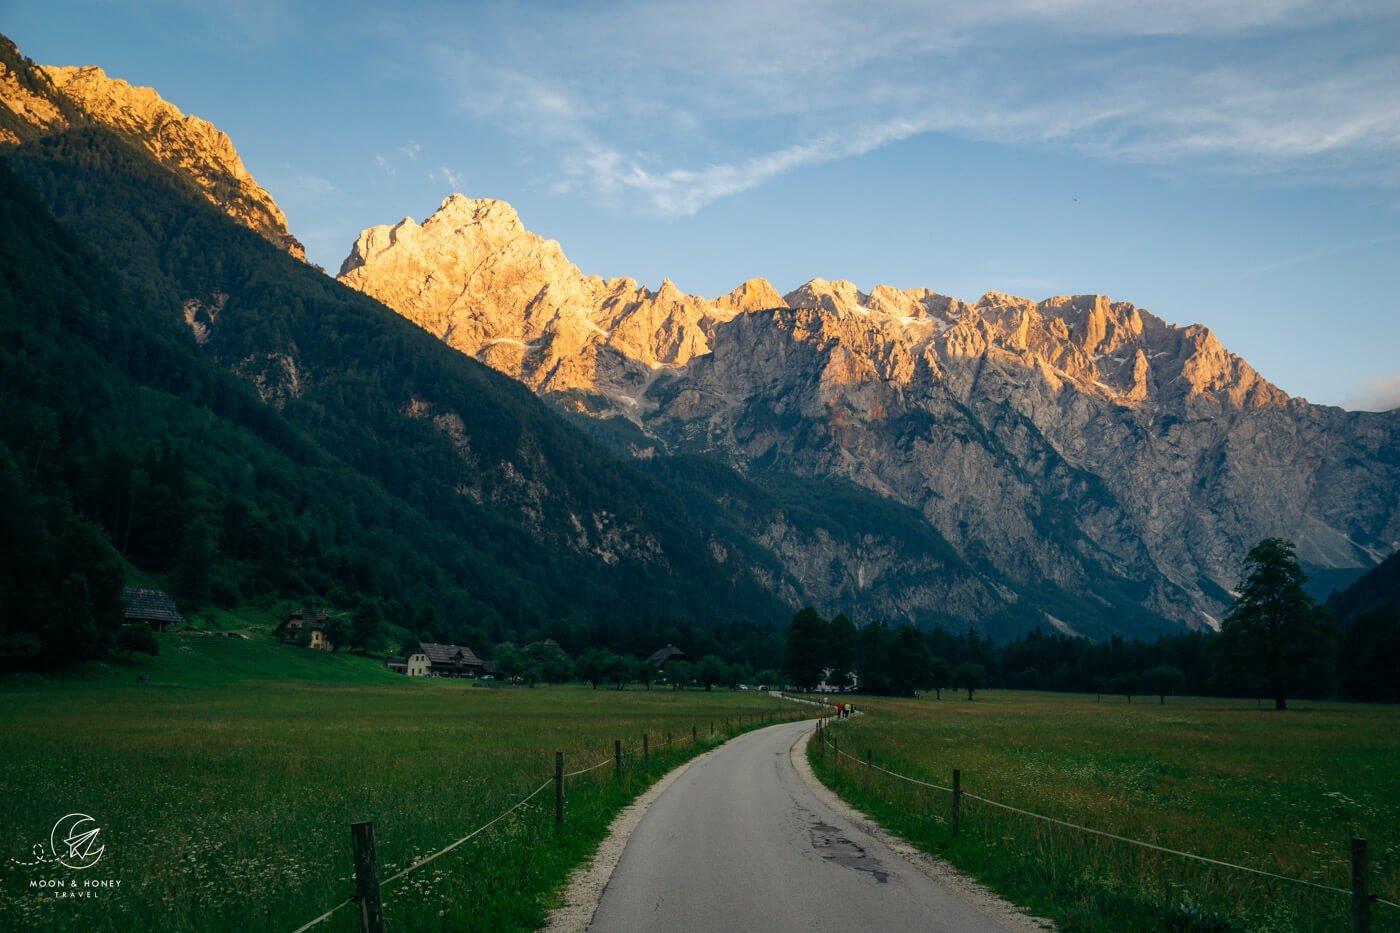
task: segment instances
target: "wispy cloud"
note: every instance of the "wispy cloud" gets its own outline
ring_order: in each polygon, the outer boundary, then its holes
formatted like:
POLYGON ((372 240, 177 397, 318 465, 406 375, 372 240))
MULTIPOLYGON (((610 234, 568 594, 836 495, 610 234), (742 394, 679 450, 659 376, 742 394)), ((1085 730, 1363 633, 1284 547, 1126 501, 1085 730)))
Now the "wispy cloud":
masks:
POLYGON ((644 194, 649 204, 661 214, 675 216, 692 215, 716 199, 750 190, 784 173, 803 166, 838 160, 866 153, 923 131, 928 128, 921 122, 899 119, 881 125, 859 128, 846 135, 827 135, 750 158, 736 164, 710 165, 700 169, 675 168, 652 172, 612 148, 595 145, 572 160, 567 158, 563 169, 571 178, 585 179, 605 194, 629 189, 644 194))
POLYGON ((463 111, 514 132, 557 159, 563 188, 630 200, 650 212, 681 216, 806 166, 855 157, 926 132, 1015 145, 1071 149, 1105 160, 1193 166, 1212 171, 1309 174, 1336 183, 1357 180, 1400 186, 1400 61, 1383 34, 1400 26, 1400 11, 1341 0, 1183 0, 1170 4, 1126 4, 1112 0, 986 0, 980 3, 896 0, 853 6, 833 0, 725 0, 710 4, 616 0, 585 12, 506 20, 505 40, 484 52, 480 43, 444 41, 430 59, 455 84, 463 111), (605 62, 594 51, 613 49, 605 62))
POLYGON ((409 140, 403 145, 398 147, 398 151, 408 158, 411 161, 417 161, 422 151, 422 146, 415 141, 409 140))
POLYGON ((1369 377, 1362 379, 1353 396, 1343 401, 1341 406, 1350 410, 1371 411, 1389 411, 1400 408, 1400 373, 1383 376, 1369 377))
POLYGON ((454 193, 462 193, 464 186, 464 179, 461 173, 445 166, 441 166, 437 169, 428 172, 427 177, 432 181, 445 180, 454 193))
POLYGON ((376 154, 375 159, 376 166, 387 176, 392 177, 397 174, 397 169, 383 154, 376 154))

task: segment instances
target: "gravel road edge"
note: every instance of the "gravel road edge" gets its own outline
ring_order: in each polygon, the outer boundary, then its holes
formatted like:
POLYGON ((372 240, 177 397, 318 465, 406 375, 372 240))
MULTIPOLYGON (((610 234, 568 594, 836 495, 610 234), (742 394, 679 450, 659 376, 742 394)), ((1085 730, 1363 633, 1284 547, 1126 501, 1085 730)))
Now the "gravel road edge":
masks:
POLYGON ((697 756, 669 771, 635 800, 619 812, 610 826, 608 834, 598 847, 591 861, 574 870, 563 895, 563 904, 552 910, 545 925, 539 928, 544 933, 582 933, 588 929, 599 903, 631 835, 653 802, 692 766, 710 756, 726 742, 697 756))
POLYGON ((1051 920, 1031 916, 1019 907, 956 868, 951 863, 923 851, 885 829, 865 814, 853 807, 824 785, 815 775, 807 758, 806 749, 815 732, 809 731, 796 741, 790 749, 790 758, 797 773, 822 802, 893 852, 977 910, 1015 933, 1043 933, 1057 929, 1051 920))

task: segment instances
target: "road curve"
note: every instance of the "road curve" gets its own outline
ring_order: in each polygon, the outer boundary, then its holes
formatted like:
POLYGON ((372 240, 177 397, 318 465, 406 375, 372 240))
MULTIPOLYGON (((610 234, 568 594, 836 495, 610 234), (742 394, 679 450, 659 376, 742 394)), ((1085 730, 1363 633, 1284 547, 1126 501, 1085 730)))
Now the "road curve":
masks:
POLYGON ((747 733, 693 763, 649 807, 629 839, 587 929, 601 933, 652 931, 708 933, 731 930, 814 933, 869 930, 998 933, 1021 927, 982 911, 895 853, 821 800, 795 770, 790 748, 812 727, 811 723, 789 723, 747 733))

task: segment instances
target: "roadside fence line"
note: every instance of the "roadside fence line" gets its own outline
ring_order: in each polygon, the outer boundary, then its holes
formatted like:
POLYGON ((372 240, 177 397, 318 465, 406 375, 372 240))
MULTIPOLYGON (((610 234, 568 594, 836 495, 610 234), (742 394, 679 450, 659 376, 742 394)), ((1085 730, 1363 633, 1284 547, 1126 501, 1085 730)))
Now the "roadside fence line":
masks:
POLYGON ((342 901, 326 912, 293 931, 293 933, 304 933, 319 924, 328 919, 336 912, 340 909, 354 902, 355 898, 351 896, 342 901))
POLYGON ((603 767, 614 762, 613 757, 606 757, 593 765, 585 768, 566 773, 562 776, 566 778, 584 774, 603 767))
MULTIPOLYGON (((296 929, 293 933, 305 933, 328 919, 342 908, 361 900, 362 909, 361 928, 369 933, 383 933, 384 923, 379 894, 381 888, 462 845, 485 831, 550 787, 556 787, 556 823, 562 823, 562 780, 592 772, 611 764, 619 767, 624 758, 630 761, 637 761, 639 749, 630 745, 624 751, 616 741, 614 753, 587 767, 566 773, 559 769, 538 787, 483 825, 435 852, 418 860, 381 881, 377 879, 377 859, 374 849, 372 823, 352 823, 352 836, 355 846, 355 878, 358 890, 368 892, 365 896, 357 893, 338 903, 322 914, 296 929), (361 827, 365 827, 365 843, 359 833, 361 827), (361 866, 365 867, 368 878, 361 877, 361 866)), ((772 722, 789 721, 786 716, 769 718, 768 713, 740 714, 738 721, 739 730, 766 725, 772 722)), ((649 733, 642 734, 641 757, 646 764, 650 762, 648 747, 678 747, 685 743, 684 737, 677 743, 668 731, 666 742, 649 743, 649 733)), ((697 746, 701 744, 702 737, 693 725, 691 742, 697 746)), ((715 723, 712 719, 708 736, 716 736, 715 723)), ((556 764, 562 761, 562 752, 556 752, 556 764)), ((730 730, 730 720, 725 718, 725 732, 730 730)))
POLYGON ((475 830, 438 851, 421 859, 384 880, 381 884, 386 885, 444 854, 451 851, 495 824, 539 794, 553 783, 553 777, 543 783, 528 795, 487 823, 475 830))
MULTIPOLYGON (((379 883, 381 887, 390 883, 446 853, 451 851, 495 824, 539 794, 553 783, 552 777, 529 794, 485 824, 434 853, 422 858, 379 883)), ((355 901, 355 897, 351 896, 296 930, 294 933, 303 933, 327 919, 341 908, 355 901)))
MULTIPOLYGON (((816 731, 824 745, 831 748, 834 754, 903 781, 949 793, 1028 817, 1128 844, 1205 863, 1340 894, 1355 896, 1356 891, 1245 866, 1120 835, 1033 812, 965 791, 928 782, 875 765, 870 757, 861 759, 840 749, 835 742, 827 738, 825 724, 819 724, 816 731)), ((1400 904, 1368 894, 1367 901, 1400 909, 1400 904)))

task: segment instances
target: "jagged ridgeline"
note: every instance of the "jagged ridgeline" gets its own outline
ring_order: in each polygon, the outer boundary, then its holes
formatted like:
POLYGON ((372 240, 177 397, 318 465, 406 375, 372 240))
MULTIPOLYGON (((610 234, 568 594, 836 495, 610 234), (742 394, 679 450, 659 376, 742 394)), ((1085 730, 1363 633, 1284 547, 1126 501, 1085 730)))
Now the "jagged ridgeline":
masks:
POLYGON ((992 292, 973 305, 929 291, 815 279, 785 296, 759 278, 716 300, 581 274, 556 243, 533 235, 506 202, 451 195, 421 226, 410 219, 362 232, 334 282, 305 264, 279 210, 216 127, 97 69, 35 66, 0 36, 0 152, 68 232, 81 277, 9 243, 8 287, 32 298, 5 311, 15 329, 8 380, 14 487, 91 519, 92 528, 50 515, 55 536, 99 529, 136 567, 181 578, 201 600, 318 596, 348 605, 374 594, 469 624, 496 640, 580 613, 772 621, 805 604, 864 620, 971 626, 1000 637, 1044 626, 1096 637, 1218 625, 1247 547, 1265 535, 1291 538, 1323 593, 1354 578, 1400 542, 1400 413, 1350 413, 1286 396, 1200 326, 1178 327, 1128 303, 1091 295, 1032 301, 992 292), (105 315, 96 330, 74 325, 75 308, 105 315), (64 392, 53 373, 91 356, 92 366, 72 367, 64 392))
MULTIPOLYGON (((700 531, 668 489, 563 423, 524 387, 457 353, 372 300, 346 289, 221 215, 188 184, 106 129, 81 127, 43 136, 1 156, 3 167, 3 430, 7 493, 43 515, 85 515, 134 565, 155 573, 184 574, 195 596, 226 602, 270 596, 328 595, 350 604, 363 595, 381 595, 413 607, 433 602, 445 618, 467 620, 500 638, 550 618, 589 612, 777 620, 788 608, 742 566, 717 563, 710 542, 739 551, 750 545, 700 531), (190 553, 206 553, 207 567, 182 568, 190 553)), ((24 529, 13 528, 9 547, 24 554, 24 529)))
POLYGON ((185 115, 151 88, 135 87, 122 80, 109 77, 98 66, 58 67, 39 65, 22 56, 12 41, 0 34, 0 144, 34 139, 48 132, 85 126, 106 126, 168 168, 192 182, 202 195, 221 211, 297 258, 304 258, 304 248, 288 230, 285 217, 273 198, 248 173, 228 136, 203 119, 185 115))
MULTIPOLYGON (((246 230, 285 250, 284 227, 269 230, 255 206, 265 201, 222 133, 155 96, 92 70, 37 67, 0 42, 0 63, 10 71, 0 114, 15 166, 68 228, 76 254, 14 256, 10 317, 28 357, 14 365, 12 422, 62 424, 52 443, 72 469, 24 478, 23 493, 65 503, 100 527, 124 556, 143 570, 179 577, 179 589, 198 602, 315 595, 348 605, 365 595, 384 595, 410 608, 427 605, 496 639, 521 635, 545 620, 592 612, 704 621, 736 616, 771 622, 807 602, 863 618, 1019 629, 1039 623, 1044 594, 1077 603, 1052 587, 1009 612, 1017 590, 964 560, 914 511, 838 478, 799 479, 769 468, 758 485, 714 461, 689 457, 634 461, 628 432, 610 436, 606 422, 576 418, 588 441, 518 385, 452 352, 377 304, 266 248, 246 230), (74 307, 103 312, 97 331, 73 325, 74 307), (62 313, 39 313, 73 288, 87 296, 62 313), (33 367, 32 354, 45 346, 44 358, 76 362, 60 380, 53 365, 33 367), (108 357, 127 344, 145 349, 108 357)), ((1122 600, 1073 613, 1092 632, 1161 622, 1122 600)), ((15 250, 53 225, 46 217, 15 222, 15 250)), ((18 427, 5 437, 22 467, 36 440, 18 427)))
POLYGON ((914 514, 980 579, 968 581, 947 561, 935 576, 915 561, 881 560, 856 537, 842 539, 847 552, 868 556, 837 568, 778 547, 790 572, 815 594, 839 578, 870 614, 898 620, 941 611, 981 624, 988 614, 1090 635, 1139 630, 1148 612, 1199 629, 1217 627, 1231 601, 1242 555, 1262 537, 1288 537, 1324 593, 1361 573, 1400 544, 1400 413, 1349 412, 1288 397, 1199 324, 1179 327, 1135 305, 1097 295, 1059 296, 1037 302, 991 291, 973 304, 930 291, 814 279, 784 296, 758 278, 717 299, 685 294, 668 280, 654 291, 630 279, 587 276, 569 262, 559 244, 532 233, 506 202, 451 195, 421 225, 410 218, 361 232, 340 270, 341 281, 374 296, 459 350, 520 379, 565 410, 597 421, 597 435, 639 455, 684 451, 710 455, 763 482, 793 473, 822 483, 842 479, 914 514))

